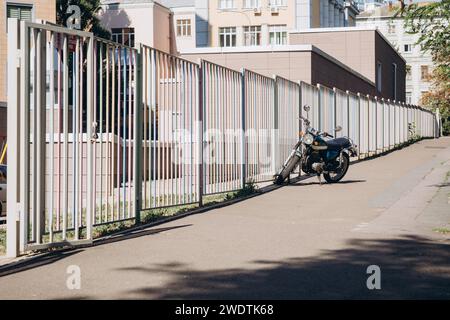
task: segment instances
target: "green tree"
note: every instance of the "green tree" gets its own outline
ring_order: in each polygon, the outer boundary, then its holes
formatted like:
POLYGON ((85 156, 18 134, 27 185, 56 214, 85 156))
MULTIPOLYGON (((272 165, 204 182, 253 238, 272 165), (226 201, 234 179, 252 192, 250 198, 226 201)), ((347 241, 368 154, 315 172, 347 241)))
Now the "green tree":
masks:
POLYGON ((57 0, 56 4, 57 10, 57 24, 65 26, 67 20, 71 15, 71 13, 67 13, 67 10, 70 5, 76 5, 80 8, 81 12, 81 28, 82 30, 94 33, 96 36, 101 37, 106 39, 110 39, 110 32, 104 28, 102 26, 98 17, 98 14, 101 9, 101 0, 57 0))
POLYGON ((401 0, 402 6, 397 14, 404 16, 404 25, 407 33, 414 34, 420 33, 420 36, 417 42, 423 52, 430 52, 435 66, 433 71, 432 78, 433 83, 431 91, 423 97, 422 102, 426 106, 434 110, 439 107, 444 123, 444 134, 450 134, 450 25, 449 21, 450 13, 450 0, 442 0, 441 2, 437 2, 426 4, 418 4, 406 5, 401 0))

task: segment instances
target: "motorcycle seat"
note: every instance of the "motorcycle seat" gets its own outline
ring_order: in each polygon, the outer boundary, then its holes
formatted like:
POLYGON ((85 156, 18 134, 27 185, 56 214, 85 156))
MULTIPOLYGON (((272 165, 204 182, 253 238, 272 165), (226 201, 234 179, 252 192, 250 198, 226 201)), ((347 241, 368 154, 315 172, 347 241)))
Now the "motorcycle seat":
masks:
POLYGON ((343 149, 351 146, 349 139, 345 138, 338 138, 334 139, 326 141, 326 143, 328 147, 329 150, 339 150, 339 151, 343 149))

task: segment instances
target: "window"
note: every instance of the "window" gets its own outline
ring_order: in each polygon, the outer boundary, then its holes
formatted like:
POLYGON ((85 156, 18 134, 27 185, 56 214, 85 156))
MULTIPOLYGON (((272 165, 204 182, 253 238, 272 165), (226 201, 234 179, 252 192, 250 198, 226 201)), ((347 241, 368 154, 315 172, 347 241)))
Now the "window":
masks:
POLYGON ((412 45, 410 44, 405 44, 404 47, 404 52, 412 52, 412 45))
POLYGON ((273 7, 286 6, 287 4, 286 5, 286 0, 270 0, 269 3, 270 6, 273 7))
POLYGON ((236 45, 236 27, 222 27, 224 28, 219 28, 219 32, 220 46, 223 47, 235 47, 236 45))
POLYGON ((20 20, 26 20, 31 21, 32 19, 32 6, 28 5, 13 5, 8 4, 7 7, 7 18, 16 18, 20 20))
POLYGON ((245 26, 244 29, 244 45, 247 46, 256 46, 261 44, 261 26, 245 26))
POLYGON ((377 89, 380 93, 382 89, 382 64, 381 62, 377 62, 377 66, 376 81, 377 89))
POLYGON ((430 67, 426 65, 422 65, 421 68, 421 80, 423 80, 428 81, 430 77, 429 68, 430 67))
POLYGON ((420 101, 421 99, 421 104, 425 104, 425 101, 424 101, 426 97, 427 97, 429 92, 427 91, 421 91, 421 96, 420 101))
POLYGON ((112 31, 112 41, 117 42, 117 43, 131 47, 134 47, 135 43, 135 37, 134 28, 114 28, 110 31, 112 31))
POLYGON ((392 96, 394 100, 397 100, 397 65, 394 63, 392 63, 392 86, 391 90, 392 92, 392 96))
POLYGON ((234 0, 219 0, 219 9, 230 9, 234 8, 234 0))
POLYGON ((189 19, 179 19, 181 20, 177 20, 177 36, 183 36, 187 37, 191 36, 191 20, 189 19))
POLYGON ((286 25, 273 25, 269 27, 269 31, 270 45, 286 45, 287 43, 287 36, 286 25))
POLYGON ((407 80, 411 80, 412 76, 412 70, 410 65, 406 65, 406 78, 407 80))
POLYGON ((407 104, 411 104, 412 102, 412 93, 410 92, 406 92, 406 102, 407 104))
POLYGON ((245 8, 260 8, 261 6, 260 0, 245 0, 245 5, 244 3, 245 8))
POLYGON ((396 31, 396 25, 391 23, 391 24, 388 25, 388 33, 390 34, 394 34, 396 31))

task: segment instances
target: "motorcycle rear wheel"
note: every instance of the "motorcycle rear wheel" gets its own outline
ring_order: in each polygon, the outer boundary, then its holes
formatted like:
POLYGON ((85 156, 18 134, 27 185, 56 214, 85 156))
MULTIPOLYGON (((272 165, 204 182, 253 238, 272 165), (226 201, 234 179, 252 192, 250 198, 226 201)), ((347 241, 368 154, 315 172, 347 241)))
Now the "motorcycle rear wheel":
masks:
POLYGON ((346 174, 348 170, 350 162, 349 157, 346 153, 343 154, 343 158, 342 167, 336 172, 334 172, 324 173, 324 177, 327 182, 330 183, 336 183, 340 181, 346 174))

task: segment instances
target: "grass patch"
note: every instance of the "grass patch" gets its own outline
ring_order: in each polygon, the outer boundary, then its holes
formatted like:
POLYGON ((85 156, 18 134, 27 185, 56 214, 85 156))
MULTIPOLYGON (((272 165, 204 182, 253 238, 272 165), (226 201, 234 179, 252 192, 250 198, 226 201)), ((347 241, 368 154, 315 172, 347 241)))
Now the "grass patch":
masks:
POLYGON ((2 228, 0 230, 0 255, 4 255, 6 252, 6 229, 2 228))
POLYGON ((445 235, 450 234, 450 229, 446 228, 434 228, 433 231, 438 233, 443 234, 445 235))
POLYGON ((243 188, 231 194, 226 200, 232 200, 249 196, 259 192, 258 188, 254 181, 249 181, 243 188))

